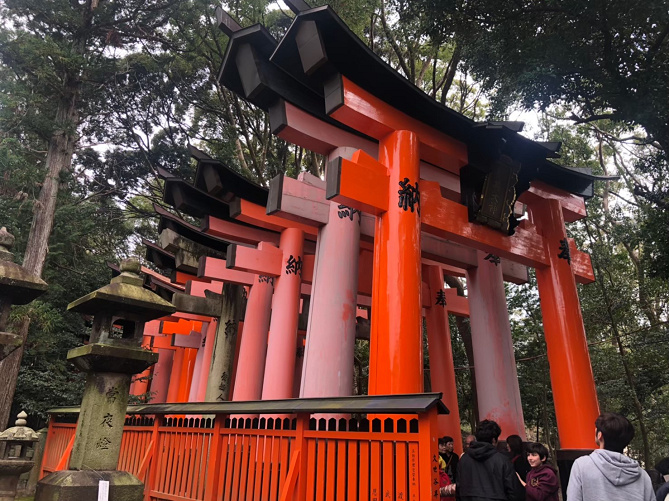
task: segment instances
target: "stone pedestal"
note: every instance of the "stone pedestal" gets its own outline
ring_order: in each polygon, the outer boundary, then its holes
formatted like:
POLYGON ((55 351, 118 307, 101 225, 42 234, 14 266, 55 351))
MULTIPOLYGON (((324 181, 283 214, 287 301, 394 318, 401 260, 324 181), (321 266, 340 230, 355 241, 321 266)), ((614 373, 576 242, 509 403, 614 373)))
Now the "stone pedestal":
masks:
POLYGON ((133 475, 127 472, 113 470, 101 471, 87 471, 64 470, 50 474, 38 483, 35 500, 62 501, 95 501, 98 496, 100 481, 109 481, 109 501, 143 501, 144 484, 133 475))

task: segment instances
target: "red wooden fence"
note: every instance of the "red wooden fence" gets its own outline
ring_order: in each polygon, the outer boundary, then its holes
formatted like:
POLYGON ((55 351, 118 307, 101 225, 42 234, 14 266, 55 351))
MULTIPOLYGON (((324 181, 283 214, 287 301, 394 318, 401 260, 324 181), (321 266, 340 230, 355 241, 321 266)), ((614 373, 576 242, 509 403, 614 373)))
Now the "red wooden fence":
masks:
MULTIPOLYGON (((118 469, 133 473, 145 483, 145 501, 229 501, 246 500, 281 501, 376 501, 395 500, 418 501, 438 499, 436 415, 445 410, 437 394, 385 397, 354 397, 343 399, 316 399, 264 402, 205 404, 161 404, 129 407, 123 437, 118 469), (312 413, 322 411, 347 413, 375 412, 364 419, 314 419, 312 413), (240 414, 259 413, 260 409, 273 414, 291 412, 291 418, 246 419, 230 417, 231 413, 240 414), (198 418, 184 418, 195 414, 203 414, 198 418)), ((75 429, 76 409, 52 410, 40 477, 67 466, 75 429)))

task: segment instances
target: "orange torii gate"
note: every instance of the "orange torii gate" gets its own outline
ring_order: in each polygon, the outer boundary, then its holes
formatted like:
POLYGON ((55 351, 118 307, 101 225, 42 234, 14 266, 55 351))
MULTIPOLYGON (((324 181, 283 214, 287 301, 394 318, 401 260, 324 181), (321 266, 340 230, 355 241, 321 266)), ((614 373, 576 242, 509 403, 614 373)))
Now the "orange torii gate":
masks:
MULTIPOLYGON (((470 269, 469 280, 474 285, 483 278, 501 284, 501 277, 496 270, 501 258, 537 269, 562 449, 590 448, 592 421, 599 411, 576 289, 576 280, 585 284, 593 279, 588 255, 579 251, 566 235, 564 223, 585 216, 583 197, 591 195, 594 176, 554 164, 547 159, 556 156, 557 144, 535 142, 518 135, 519 124, 504 122, 476 123, 442 106, 408 83, 357 39, 329 7, 310 8, 302 1, 289 3, 297 17, 282 40, 267 53, 272 38, 260 30, 241 33, 219 13, 222 28, 233 37, 221 75, 222 82, 264 107, 281 98, 324 121, 378 142, 378 159, 360 149, 350 160, 342 158, 330 164, 327 170, 327 199, 376 215, 371 348, 370 393, 420 392, 422 385, 420 357, 421 305, 421 230, 478 251, 478 267, 470 269), (419 179, 421 161, 460 177, 461 202, 444 197, 438 183, 419 179), (527 204, 530 218, 519 223, 512 209, 516 199, 527 204), (233 62, 242 67, 236 77, 224 70, 233 62), (266 44, 252 45, 252 32, 266 44), (241 57, 253 53, 253 59, 241 57)), ((501 379, 502 386, 516 375, 507 367, 503 378, 496 378, 495 365, 483 363, 476 374, 493 386, 501 379)), ((479 307, 490 322, 499 321, 501 308, 486 309, 484 303, 479 307)), ((503 295, 495 298, 502 307, 503 295)), ((498 349, 510 350, 509 344, 498 349)))

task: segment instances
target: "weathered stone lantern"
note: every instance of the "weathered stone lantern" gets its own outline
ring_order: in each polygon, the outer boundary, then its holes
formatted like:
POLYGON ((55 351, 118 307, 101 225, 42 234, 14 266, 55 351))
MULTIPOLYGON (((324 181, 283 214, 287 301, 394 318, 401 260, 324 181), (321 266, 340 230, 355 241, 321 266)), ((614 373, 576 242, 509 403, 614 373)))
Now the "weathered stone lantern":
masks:
POLYGON ((48 285, 37 276, 30 273, 21 266, 13 262, 13 255, 10 251, 15 241, 14 236, 7 231, 3 226, 0 230, 0 361, 6 357, 20 346, 23 341, 20 335, 4 332, 6 328, 10 310, 12 304, 21 305, 29 303, 46 291, 48 285))
POLYGON ((33 457, 35 444, 38 440, 38 434, 26 425, 27 413, 20 412, 14 427, 9 428, 0 434, 0 450, 5 450, 0 460, 0 501, 13 501, 16 495, 19 478, 21 474, 31 470, 34 465, 33 457))
POLYGON ((119 455, 132 375, 142 372, 157 361, 158 355, 140 347, 145 322, 173 313, 175 309, 173 305, 143 287, 143 281, 139 274, 141 267, 137 260, 125 260, 120 266, 121 274, 112 279, 111 283, 71 303, 67 309, 94 317, 89 344, 70 350, 67 357, 78 368, 88 374, 68 470, 52 473, 38 483, 35 500, 47 501, 97 499, 99 490, 109 490, 108 501, 139 501, 143 500, 143 484, 130 473, 116 471, 119 455))

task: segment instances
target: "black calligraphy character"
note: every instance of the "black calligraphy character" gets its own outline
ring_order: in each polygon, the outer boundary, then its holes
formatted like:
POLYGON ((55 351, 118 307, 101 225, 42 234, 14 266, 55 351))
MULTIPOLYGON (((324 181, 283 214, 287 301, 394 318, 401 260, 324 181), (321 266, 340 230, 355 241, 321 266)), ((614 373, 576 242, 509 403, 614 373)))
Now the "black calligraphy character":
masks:
POLYGON ((558 258, 565 259, 567 260, 568 264, 571 264, 571 261, 569 244, 568 240, 566 238, 560 240, 560 245, 559 247, 560 253, 558 254, 558 258))
POLYGON ((404 500, 404 494, 405 493, 402 492, 398 493, 398 500, 404 500))
POLYGON ((338 217, 341 219, 348 217, 352 222, 356 213, 359 214, 359 222, 361 215, 361 211, 342 204, 338 205, 338 217))
POLYGON ((416 211, 420 215, 420 195, 418 183, 416 181, 415 187, 410 183, 408 178, 405 177, 404 180, 399 182, 400 187, 401 189, 397 191, 399 195, 398 206, 406 211, 410 209, 414 213, 414 205, 417 205, 416 211))
POLYGON ((106 437, 103 437, 96 442, 96 448, 102 450, 107 450, 109 449, 109 445, 111 445, 111 441, 106 437))
POLYGON ((436 455, 433 455, 433 457, 432 462, 437 463, 438 463, 438 460, 436 455))
POLYGON ((227 320, 225 324, 225 328, 224 331, 226 337, 231 337, 235 335, 237 330, 236 328, 236 324, 237 323, 232 320, 227 320))
POLYGON ((103 417, 103 421, 102 421, 100 426, 105 426, 105 425, 112 429, 113 425, 112 423, 113 415, 109 413, 108 413, 103 417))
POLYGON ((443 307, 445 307, 447 303, 446 298, 446 296, 444 290, 439 289, 441 290, 437 291, 436 301, 435 305, 439 305, 443 307))
POLYGON ((389 490, 387 490, 385 491, 385 495, 384 497, 389 499, 391 498, 389 490))
POLYGON ((118 387, 112 387, 107 391, 105 395, 108 403, 114 403, 119 396, 119 392, 117 388, 118 387))
POLYGON ((291 253, 287 262, 286 267, 286 274, 293 274, 301 276, 302 268, 302 260, 299 256, 296 260, 291 253))
POLYGON ((496 266, 498 266, 499 265, 501 261, 499 257, 491 253, 487 254, 484 259, 492 263, 496 266))
POLYGON ((267 276, 263 275, 259 275, 258 278, 258 282, 261 283, 268 283, 273 286, 274 284, 274 278, 272 277, 267 276))

